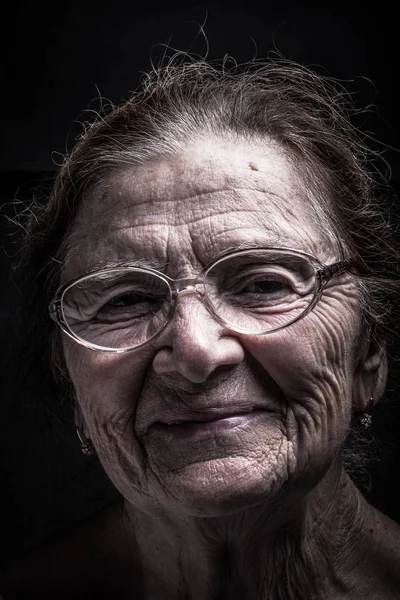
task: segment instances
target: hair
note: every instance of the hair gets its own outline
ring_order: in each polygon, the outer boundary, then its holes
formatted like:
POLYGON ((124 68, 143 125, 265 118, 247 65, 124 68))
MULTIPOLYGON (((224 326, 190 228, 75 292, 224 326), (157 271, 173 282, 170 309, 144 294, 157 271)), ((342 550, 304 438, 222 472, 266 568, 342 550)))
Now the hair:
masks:
POLYGON ((299 169, 300 180, 313 192, 314 206, 346 257, 352 259, 354 276, 358 283, 363 326, 372 342, 382 347, 393 342, 398 334, 400 304, 398 300, 400 248, 395 229, 390 220, 389 190, 385 176, 379 169, 380 155, 368 147, 368 138, 351 122, 355 111, 350 96, 341 84, 306 67, 281 59, 257 60, 241 65, 228 60, 213 62, 177 56, 144 76, 140 86, 127 101, 118 107, 112 107, 85 127, 71 153, 65 157, 46 200, 31 207, 24 226, 23 244, 20 257, 21 289, 28 304, 22 312, 30 318, 24 321, 24 334, 34 359, 30 364, 42 396, 44 379, 51 380, 51 393, 70 396, 72 391, 60 349, 60 334, 49 319, 47 308, 59 284, 61 268, 80 203, 110 172, 128 165, 140 164, 157 157, 172 156, 200 137, 209 136, 231 140, 258 141, 272 140, 299 169))

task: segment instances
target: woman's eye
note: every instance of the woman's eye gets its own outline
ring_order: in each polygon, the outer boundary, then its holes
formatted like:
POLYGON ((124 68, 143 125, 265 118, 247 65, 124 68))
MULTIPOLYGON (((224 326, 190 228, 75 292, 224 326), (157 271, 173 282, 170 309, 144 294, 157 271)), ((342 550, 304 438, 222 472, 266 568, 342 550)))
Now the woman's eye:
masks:
POLYGON ((243 291, 249 293, 272 294, 281 292, 289 287, 282 282, 270 280, 259 280, 261 281, 256 281, 249 284, 245 287, 243 291))
POLYGON ((115 297, 108 301, 107 305, 115 307, 131 307, 144 302, 149 301, 149 298, 139 294, 132 293, 128 293, 115 297))

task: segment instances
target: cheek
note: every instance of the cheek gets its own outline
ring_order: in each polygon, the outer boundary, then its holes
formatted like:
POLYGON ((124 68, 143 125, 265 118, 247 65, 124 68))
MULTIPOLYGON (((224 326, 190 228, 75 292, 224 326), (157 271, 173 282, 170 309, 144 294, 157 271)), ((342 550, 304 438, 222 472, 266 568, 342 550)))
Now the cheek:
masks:
POLYGON ((331 297, 324 304, 320 303, 307 317, 288 328, 265 337, 243 339, 243 344, 269 374, 281 390, 287 404, 287 431, 290 438, 299 438, 307 445, 311 445, 313 440, 329 439, 332 444, 334 437, 340 444, 345 437, 351 414, 355 345, 359 328, 359 322, 356 310, 344 310, 338 299, 331 297))
POLYGON ((95 352, 81 347, 72 342, 66 341, 64 345, 64 352, 67 366, 74 386, 76 397, 94 445, 98 439, 102 446, 106 441, 108 446, 113 441, 121 438, 125 429, 133 421, 143 382, 150 360, 148 353, 142 351, 137 353, 117 354, 95 352))
POLYGON ((135 418, 137 405, 140 398, 143 382, 153 353, 143 351, 117 355, 90 351, 67 341, 64 345, 64 349, 67 366, 75 389, 76 398, 82 413, 87 430, 103 467, 109 478, 124 497, 140 500, 143 483, 143 476, 146 470, 145 454, 142 446, 135 434, 135 418))

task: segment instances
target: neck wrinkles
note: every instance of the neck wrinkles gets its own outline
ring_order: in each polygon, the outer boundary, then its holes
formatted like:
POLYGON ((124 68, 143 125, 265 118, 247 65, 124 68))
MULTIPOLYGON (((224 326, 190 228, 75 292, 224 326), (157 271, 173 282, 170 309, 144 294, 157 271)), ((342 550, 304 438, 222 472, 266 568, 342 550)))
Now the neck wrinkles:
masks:
POLYGON ((197 518, 163 512, 156 516, 139 512, 131 506, 124 507, 141 551, 142 564, 149 598, 167 597, 173 600, 182 600, 187 597, 199 600, 244 600, 257 598, 261 600, 300 600, 314 598, 330 598, 331 593, 349 593, 346 575, 358 561, 354 556, 358 534, 362 530, 366 516, 362 497, 339 465, 334 465, 316 487, 307 494, 295 498, 294 492, 273 501, 226 517, 210 518, 197 518))

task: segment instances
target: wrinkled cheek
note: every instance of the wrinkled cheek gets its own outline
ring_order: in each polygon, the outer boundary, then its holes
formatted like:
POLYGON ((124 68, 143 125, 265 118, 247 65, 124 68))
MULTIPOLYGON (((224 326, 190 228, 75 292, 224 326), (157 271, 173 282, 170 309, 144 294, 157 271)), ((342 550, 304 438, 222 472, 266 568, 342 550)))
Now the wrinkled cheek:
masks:
POLYGON ((123 472, 134 465, 138 468, 142 468, 142 448, 136 438, 134 425, 135 413, 148 363, 148 356, 143 352, 135 356, 133 352, 120 355, 90 351, 65 344, 65 356, 67 365, 75 390, 76 398, 92 441, 102 463, 109 475, 123 472))
POLYGON ((104 416, 112 418, 113 414, 123 412, 124 407, 135 406, 139 397, 144 376, 150 360, 145 352, 120 354, 97 352, 81 347, 67 340, 64 344, 64 351, 67 367, 78 399, 82 409, 87 405, 92 403, 96 405, 104 416))
POLYGON ((145 471, 145 464, 143 448, 133 434, 127 438, 120 436, 115 432, 101 428, 96 433, 94 444, 100 461, 109 478, 121 494, 131 502, 140 497, 145 490, 143 486, 145 471))
MULTIPOLYGON (((142 486, 141 481, 146 469, 144 449, 137 437, 135 431, 135 412, 137 401, 133 396, 131 403, 124 397, 119 398, 115 395, 112 397, 99 402, 99 393, 95 393, 92 397, 87 394, 82 410, 94 446, 99 459, 108 476, 115 486, 125 497, 133 500, 133 496, 140 492, 142 486)), ((77 401, 81 402, 79 396, 77 401)))
POLYGON ((319 335, 314 333, 313 338, 306 335, 303 329, 293 327, 293 331, 285 330, 272 334, 267 338, 251 337, 242 341, 245 347, 268 374, 282 392, 286 402, 291 400, 301 402, 312 401, 315 397, 320 405, 324 396, 343 387, 343 383, 348 380, 350 373, 348 362, 345 357, 332 343, 321 340, 319 335))
POLYGON ((291 474, 310 465, 317 471, 323 470, 335 454, 346 436, 351 414, 352 362, 350 353, 351 341, 344 331, 340 329, 328 332, 319 322, 320 329, 316 329, 317 324, 310 319, 307 325, 303 322, 264 338, 258 337, 243 339, 243 345, 268 373, 282 393, 286 406, 286 428, 288 439, 293 450, 289 459, 288 469, 291 474))

